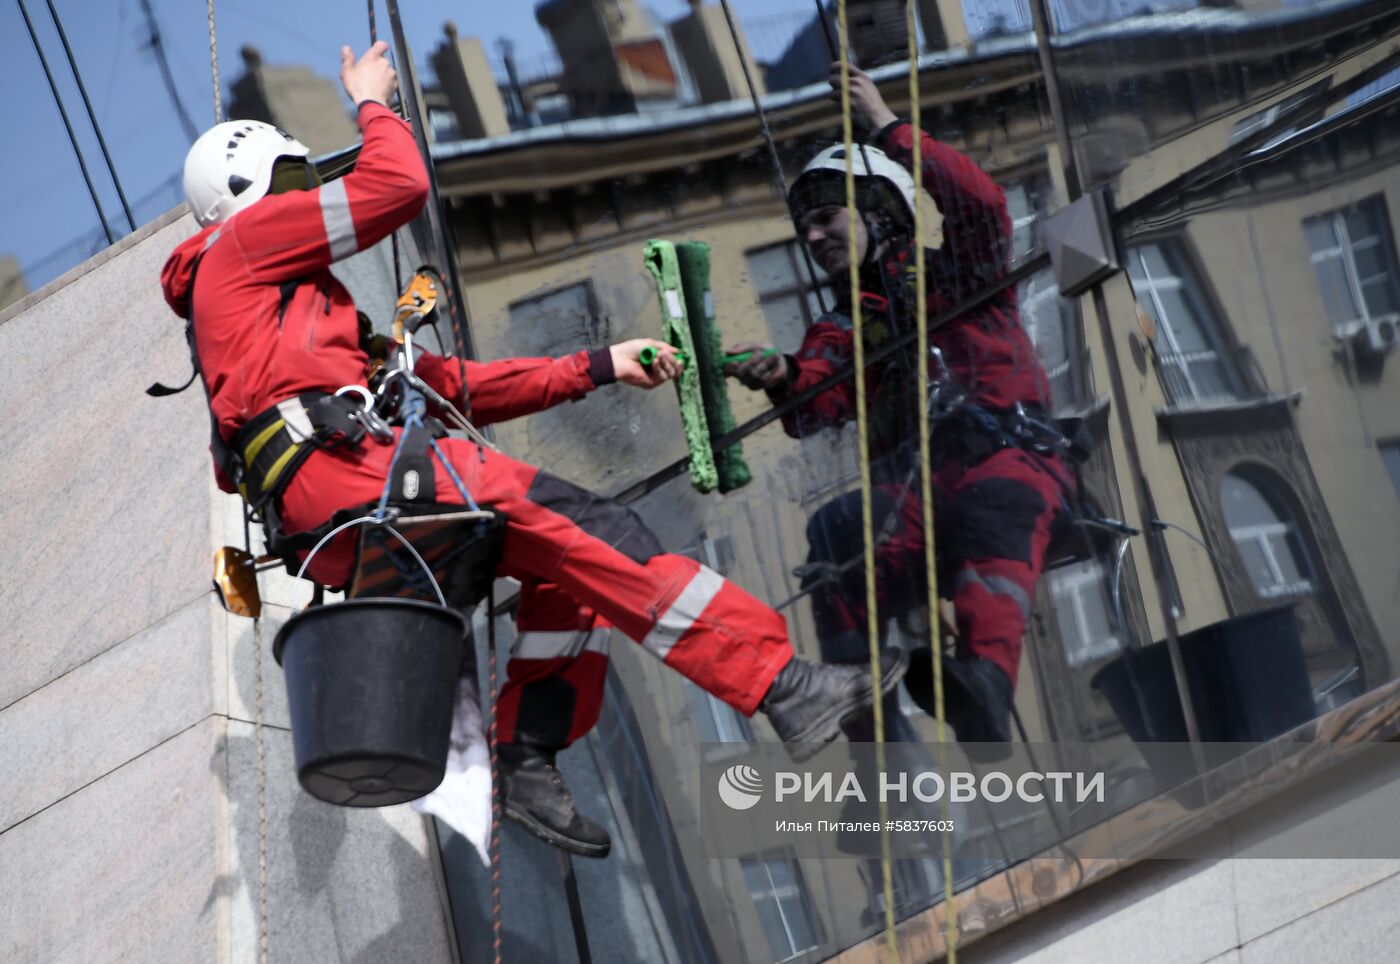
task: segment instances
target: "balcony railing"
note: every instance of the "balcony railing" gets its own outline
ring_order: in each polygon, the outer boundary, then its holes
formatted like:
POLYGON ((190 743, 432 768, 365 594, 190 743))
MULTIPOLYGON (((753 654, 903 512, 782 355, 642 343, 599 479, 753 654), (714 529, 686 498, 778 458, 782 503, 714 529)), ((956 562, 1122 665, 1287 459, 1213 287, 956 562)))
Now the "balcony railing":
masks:
POLYGON ((1248 344, 1226 349, 1207 349, 1176 353, 1159 353, 1158 370, 1169 405, 1181 409, 1202 409, 1226 406, 1256 399, 1266 394, 1267 384, 1254 353, 1248 344))

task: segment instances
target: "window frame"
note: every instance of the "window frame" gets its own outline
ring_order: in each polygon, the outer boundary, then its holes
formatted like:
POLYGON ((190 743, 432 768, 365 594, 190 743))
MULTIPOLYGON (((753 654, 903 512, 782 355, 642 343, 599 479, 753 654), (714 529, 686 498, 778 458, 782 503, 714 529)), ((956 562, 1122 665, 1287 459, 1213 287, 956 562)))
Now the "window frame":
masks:
MULTIPOLYGON (((800 238, 792 237, 780 241, 745 249, 743 253, 747 270, 753 257, 780 248, 785 250, 788 265, 791 269, 793 282, 770 290, 763 290, 755 283, 753 273, 749 269, 749 278, 761 313, 767 325, 767 316, 763 309, 767 304, 791 297, 796 297, 801 310, 803 332, 821 316, 814 314, 808 297, 817 292, 825 292, 826 296, 818 296, 819 302, 827 302, 832 290, 829 276, 818 275, 815 284, 803 266, 806 260, 801 250, 804 243, 800 238)), ((821 270, 813 264, 814 271, 821 270)))
POLYGON ((1297 598, 1317 592, 1316 568, 1313 562, 1309 533, 1299 521, 1285 482, 1270 471, 1256 466, 1246 464, 1235 466, 1222 474, 1219 492, 1221 515, 1242 570, 1259 598, 1272 601, 1297 598), (1224 482, 1232 477, 1250 486, 1260 497, 1275 517, 1276 522, 1233 525, 1224 498, 1224 482), (1297 548, 1294 561, 1302 579, 1289 581, 1284 579, 1273 542, 1274 538, 1281 538, 1287 546, 1291 535, 1297 548), (1260 552, 1273 578, 1272 585, 1260 586, 1241 548, 1246 540, 1260 552))
POLYGON ((1400 307, 1400 265, 1397 261, 1386 198, 1383 192, 1362 198, 1352 203, 1303 218, 1304 239, 1309 249, 1309 260, 1316 272, 1332 331, 1337 336, 1348 337, 1366 325, 1384 320, 1400 320, 1400 311, 1373 316, 1368 304, 1356 260, 1356 247, 1347 228, 1347 214, 1360 212, 1366 207, 1373 206, 1381 222, 1380 230, 1374 238, 1375 246, 1382 248, 1386 272, 1373 278, 1382 277, 1389 283, 1393 302, 1400 307), (1342 321, 1333 316, 1331 306, 1325 296, 1325 280, 1322 273, 1321 263, 1339 258, 1355 314, 1352 318, 1342 321), (1320 251, 1314 249, 1308 237, 1308 226, 1320 222, 1329 223, 1338 242, 1335 247, 1320 251))
POLYGON ((774 957, 774 964, 795 960, 823 946, 824 938, 819 917, 814 913, 809 891, 799 862, 789 849, 774 851, 764 851, 753 856, 739 858, 740 870, 754 907, 759 926, 769 944, 769 950, 776 955, 779 950, 773 947, 759 910, 759 896, 749 886, 744 864, 757 864, 762 870, 769 887, 763 899, 773 901, 781 922, 788 947, 787 955, 774 957), (815 943, 799 948, 782 902, 789 897, 795 897, 807 918, 807 926, 815 943), (791 894, 780 893, 772 874, 770 863, 777 861, 786 864, 792 877, 791 894))
POLYGON ((1391 482, 1398 500, 1400 500, 1400 437, 1392 437, 1384 439, 1376 441, 1376 447, 1381 459, 1383 468, 1391 482), (1386 457, 1386 452, 1394 452, 1394 469, 1386 457))
MULTIPOLYGON (((1057 616, 1062 605, 1067 605, 1075 626, 1075 641, 1088 640, 1088 620, 1084 611, 1086 592, 1106 597, 1103 601, 1104 620, 1109 630, 1109 636, 1094 639, 1103 647, 1079 647, 1073 650, 1062 632, 1058 633, 1068 666, 1073 670, 1096 663, 1125 649, 1124 635, 1118 615, 1113 611, 1111 599, 1112 587, 1108 582, 1112 577, 1100 558, 1094 557, 1069 565, 1061 566, 1045 573, 1047 588, 1057 616)), ((1060 629, 1057 617, 1056 630, 1060 629)))
POLYGON ((1126 263, 1125 268, 1135 299, 1140 303, 1149 299, 1157 316, 1155 320, 1158 340, 1166 342, 1167 352, 1159 345, 1154 352, 1164 394, 1172 407, 1199 409, 1238 403, 1253 394, 1240 370, 1237 347, 1232 341, 1224 313, 1207 282, 1188 239, 1178 233, 1137 238, 1125 245, 1126 260, 1142 271, 1147 284, 1143 291, 1126 263), (1153 279, 1141 251, 1149 246, 1157 247, 1172 273, 1169 277, 1183 293, 1183 297, 1198 316, 1193 321, 1208 348, 1182 352, 1171 318, 1158 294, 1160 282, 1153 279), (1191 366, 1210 362, 1218 366, 1229 394, 1205 393, 1198 389, 1191 375, 1191 366), (1174 388, 1174 381, 1164 376, 1164 369, 1169 366, 1177 373, 1177 379, 1189 389, 1189 397, 1174 388))

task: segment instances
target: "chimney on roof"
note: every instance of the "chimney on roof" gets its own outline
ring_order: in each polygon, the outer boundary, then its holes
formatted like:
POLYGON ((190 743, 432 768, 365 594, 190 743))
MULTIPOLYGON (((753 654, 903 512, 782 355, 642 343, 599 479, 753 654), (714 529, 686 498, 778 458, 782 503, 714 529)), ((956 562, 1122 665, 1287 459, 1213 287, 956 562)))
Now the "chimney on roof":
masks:
POLYGON ((717 5, 705 5, 703 0, 690 0, 692 11, 669 26, 674 42, 691 75, 702 103, 714 103, 749 97, 749 93, 742 69, 746 62, 758 95, 766 93, 761 71, 754 64, 741 26, 736 23, 739 43, 737 49, 722 8, 717 5))
POLYGON ((354 144, 359 137, 357 125, 350 117, 337 81, 315 74, 305 65, 267 66, 256 46, 246 45, 240 50, 246 72, 231 85, 232 97, 227 116, 232 119, 254 119, 273 124, 291 133, 309 147, 313 155, 322 154, 354 144))
POLYGON ((500 91, 481 43, 476 37, 459 37, 455 22, 449 20, 444 25, 445 40, 430 57, 441 89, 456 120, 459 133, 465 139, 479 139, 509 133, 510 128, 500 91))
POLYGON ((967 26, 962 0, 917 0, 917 11, 924 36, 926 49, 933 51, 952 49, 967 49, 971 42, 967 26))
POLYGON ((679 81, 661 33, 649 14, 634 0, 545 0, 535 7, 536 19, 549 34, 563 63, 561 85, 578 116, 593 116, 632 111, 639 101, 675 97, 679 81))

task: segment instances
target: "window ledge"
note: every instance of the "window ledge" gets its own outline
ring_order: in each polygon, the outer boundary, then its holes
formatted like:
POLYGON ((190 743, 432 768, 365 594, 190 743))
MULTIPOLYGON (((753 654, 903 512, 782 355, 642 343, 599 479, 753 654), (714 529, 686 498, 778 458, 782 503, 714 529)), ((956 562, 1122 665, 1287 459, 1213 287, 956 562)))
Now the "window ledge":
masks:
MULTIPOLYGON (((1145 859, 1151 857, 1346 761, 1361 746, 1400 737, 1400 682, 1397 678, 1194 779, 1132 806, 1119 814, 954 895, 952 912, 963 927, 975 919, 981 926, 963 931, 958 938, 960 948, 1145 859), (1113 858, 1073 858, 1092 837, 1101 840, 1105 836, 1122 842, 1113 858), (1199 792, 1209 803, 1196 809, 1185 809, 1173 798, 1199 792), (1037 898, 1027 904, 1025 895, 1033 893, 1037 898)), ((945 902, 941 901, 899 923, 901 942, 927 949, 931 960, 945 956, 945 902)), ((885 935, 878 933, 845 950, 837 960, 862 961, 878 959, 885 935)))
POLYGON ((1168 426, 1189 424, 1221 417, 1276 411, 1281 412, 1298 407, 1305 393, 1301 388, 1287 393, 1273 393, 1246 399, 1191 405, 1171 405, 1156 407, 1154 412, 1159 421, 1168 426))

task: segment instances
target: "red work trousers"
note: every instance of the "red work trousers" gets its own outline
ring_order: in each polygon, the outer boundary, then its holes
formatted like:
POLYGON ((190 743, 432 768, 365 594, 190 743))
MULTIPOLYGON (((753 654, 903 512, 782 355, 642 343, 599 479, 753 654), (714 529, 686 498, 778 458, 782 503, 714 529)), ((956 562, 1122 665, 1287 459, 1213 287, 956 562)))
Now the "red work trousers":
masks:
MULTIPOLYGON (((754 713, 777 673, 794 656, 784 619, 769 607, 695 560, 663 552, 655 537, 631 509, 543 471, 465 440, 448 438, 438 443, 476 502, 502 511, 508 518, 498 575, 516 578, 523 584, 518 637, 499 704, 500 739, 559 747, 582 735, 596 721, 606 669, 605 632, 613 626, 696 684, 746 715, 754 713)), ((299 469, 282 496, 280 518, 287 533, 316 528, 338 510, 379 500, 395 447, 366 440, 357 446, 317 451, 299 469)), ((355 533, 351 530, 320 550, 307 574, 328 586, 346 583, 354 562, 355 533)), ((435 465, 437 501, 462 505, 462 497, 446 471, 435 465)))
MULTIPOLYGON (((1007 673, 1014 687, 1026 628, 1049 541, 1052 521, 1063 500, 1065 469, 1057 458, 1030 454, 1018 448, 1004 448, 969 467, 955 460, 934 469, 931 480, 935 499, 935 535, 940 594, 954 602, 958 647, 966 654, 991 660, 1007 673)), ((874 528, 886 536, 875 548, 877 599, 880 621, 928 603, 922 503, 918 475, 907 485, 889 483, 876 486, 872 495, 874 528)), ((857 564, 836 580, 816 568, 811 577, 813 611, 824 659, 831 663, 869 660, 864 567, 857 564)), ((841 564, 863 553, 860 492, 853 492, 824 505, 808 522, 809 562, 841 564)))

